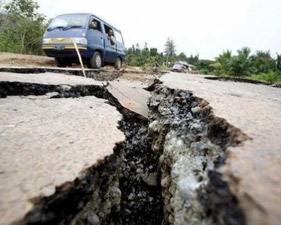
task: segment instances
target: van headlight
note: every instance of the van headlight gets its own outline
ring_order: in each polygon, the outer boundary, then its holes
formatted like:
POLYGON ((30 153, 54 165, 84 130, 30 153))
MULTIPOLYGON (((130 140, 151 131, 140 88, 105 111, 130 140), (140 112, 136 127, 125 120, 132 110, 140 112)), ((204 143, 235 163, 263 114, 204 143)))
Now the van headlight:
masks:
POLYGON ((43 44, 49 44, 51 39, 49 38, 43 38, 43 44))
POLYGON ((87 45, 87 39, 85 38, 73 38, 72 37, 73 41, 75 41, 76 44, 87 45))

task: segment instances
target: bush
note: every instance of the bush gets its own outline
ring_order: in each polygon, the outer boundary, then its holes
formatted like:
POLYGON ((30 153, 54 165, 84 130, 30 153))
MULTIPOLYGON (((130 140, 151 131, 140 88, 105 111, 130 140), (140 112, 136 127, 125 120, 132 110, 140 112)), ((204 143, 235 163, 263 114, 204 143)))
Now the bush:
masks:
POLYGON ((278 75, 278 72, 270 71, 267 73, 261 73, 257 75, 253 75, 249 78, 256 80, 260 80, 265 81, 271 83, 277 82, 281 80, 280 75, 278 75))
POLYGON ((208 75, 209 74, 209 70, 207 69, 203 69, 199 70, 200 75, 201 74, 208 75))

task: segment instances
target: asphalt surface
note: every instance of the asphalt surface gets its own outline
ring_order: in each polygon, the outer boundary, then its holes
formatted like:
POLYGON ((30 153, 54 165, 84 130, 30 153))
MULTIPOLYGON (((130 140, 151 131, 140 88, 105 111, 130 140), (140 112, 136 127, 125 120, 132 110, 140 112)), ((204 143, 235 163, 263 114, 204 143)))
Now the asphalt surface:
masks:
MULTIPOLYGON (((0 99, 0 219, 0 225, 9 224, 22 218, 33 206, 30 200, 38 196, 51 196, 55 191, 55 187, 79 177, 83 171, 105 157, 112 154, 115 144, 124 140, 125 136, 118 128, 118 121, 122 120, 122 115, 112 106, 108 104, 106 100, 90 96, 78 98, 50 98, 57 93, 49 93, 42 96, 10 96, 0 99)), ((0 73, 0 81, 19 82, 55 85, 60 85, 66 88, 77 85, 89 85, 104 86, 105 82, 98 82, 89 78, 50 73, 32 74, 0 73)), ((128 105, 139 105, 139 103, 130 104, 130 99, 123 98, 119 101, 128 105)), ((118 88, 113 84, 109 87, 117 92, 118 88)), ((125 89, 130 91, 130 86, 125 89)), ((131 90, 131 98, 133 93, 131 90)))
POLYGON ((229 81, 222 81, 207 79, 202 76, 188 74, 170 73, 162 77, 163 84, 169 87, 191 91, 194 95, 207 101, 213 109, 215 116, 226 119, 227 122, 240 129, 252 139, 247 141, 240 146, 227 149, 228 157, 226 164, 222 169, 224 175, 224 179, 228 181, 233 192, 237 196, 242 207, 246 213, 247 224, 270 224, 275 225, 280 224, 281 218, 281 122, 281 88, 269 86, 229 81))
MULTIPOLYGON (((0 225, 8 224, 22 218, 32 207, 31 199, 38 196, 47 196, 53 194, 56 186, 72 180, 81 175, 84 170, 106 156, 113 153, 113 146, 125 138, 122 132, 117 129, 118 122, 122 117, 115 107, 109 105, 105 100, 90 96, 81 98, 55 99, 50 98, 53 93, 41 96, 9 96, 0 100, 0 225)), ((216 116, 226 119, 230 124, 240 129, 252 139, 239 146, 227 149, 228 157, 226 164, 221 170, 225 178, 229 183, 232 191, 237 197, 242 207, 245 211, 248 224, 280 224, 281 218, 281 94, 281 88, 237 82, 225 82, 207 79, 199 75, 170 73, 162 76, 163 85, 193 92, 195 96, 205 99, 213 109, 216 116)), ((143 116, 147 116, 146 98, 150 95, 143 90, 139 82, 129 82, 121 77, 118 81, 110 82, 107 87, 110 92, 117 97, 122 105, 143 116)), ((0 72, 0 81, 12 81, 69 86, 76 85, 93 85, 104 86, 105 82, 98 82, 89 78, 51 73, 39 74, 18 74, 0 72)))

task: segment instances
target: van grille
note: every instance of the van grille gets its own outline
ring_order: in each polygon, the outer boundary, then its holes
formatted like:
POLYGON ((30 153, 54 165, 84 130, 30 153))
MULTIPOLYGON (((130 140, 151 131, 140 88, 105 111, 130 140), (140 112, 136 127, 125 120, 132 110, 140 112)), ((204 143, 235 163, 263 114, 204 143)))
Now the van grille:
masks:
POLYGON ((58 44, 61 43, 72 43, 72 42, 71 38, 51 38, 50 41, 50 43, 58 44))

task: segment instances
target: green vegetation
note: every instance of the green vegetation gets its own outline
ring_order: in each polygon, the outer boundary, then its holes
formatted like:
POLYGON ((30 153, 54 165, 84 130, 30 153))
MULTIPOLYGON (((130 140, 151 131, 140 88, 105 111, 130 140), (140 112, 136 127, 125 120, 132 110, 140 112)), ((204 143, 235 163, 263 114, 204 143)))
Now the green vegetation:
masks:
POLYGON ((170 38, 168 38, 164 46, 164 54, 163 52, 159 53, 157 48, 151 48, 149 49, 146 42, 144 48, 140 48, 139 44, 134 45, 126 50, 126 57, 127 61, 126 63, 131 66, 140 67, 143 69, 148 70, 152 70, 156 68, 163 70, 168 69, 170 69, 168 67, 177 61, 184 61, 190 64, 194 65, 198 62, 199 58, 199 55, 187 57, 183 52, 177 55, 174 41, 170 38))
POLYGON ((160 67, 160 69, 167 69, 168 64, 177 61, 185 61, 190 64, 195 66, 200 74, 209 74, 226 77, 237 77, 264 81, 272 83, 281 83, 281 54, 277 54, 277 58, 276 60, 272 58, 269 51, 258 51, 254 54, 251 54, 251 49, 247 47, 244 47, 237 51, 237 55, 233 55, 230 50, 225 51, 217 57, 216 56, 215 61, 203 59, 199 59, 199 55, 187 57, 184 53, 176 54, 175 44, 172 39, 168 38, 165 46, 164 53, 158 53, 157 49, 153 48, 148 48, 146 43, 144 48, 141 50, 138 44, 134 47, 128 48, 126 53, 127 57, 127 64, 131 66, 136 66, 141 67, 146 70, 152 70, 156 65, 160 67))
MULTIPOLYGON (((205 59, 199 59, 199 55, 187 57, 183 51, 177 55, 174 40, 169 37, 164 45, 164 52, 159 53, 157 48, 148 48, 147 42, 142 49, 138 44, 126 49, 126 65, 140 67, 146 71, 164 70, 168 69, 171 64, 176 61, 184 61, 195 66, 200 73, 205 74, 211 74, 219 76, 234 77, 239 77, 257 80, 261 80, 273 83, 281 83, 281 54, 277 54, 276 60, 272 58, 269 51, 258 51, 252 55, 249 47, 244 47, 237 51, 236 56, 229 50, 223 51, 220 55, 216 57, 214 61, 205 59)), ((4 0, 0 0, 0 52, 6 52, 41 55, 44 54, 41 48, 43 34, 48 22, 45 15, 38 13, 39 6, 36 1, 30 0, 10 0, 6 5, 4 0)))
POLYGON ((276 60, 272 58, 269 51, 258 51, 254 54, 251 55, 251 51, 249 47, 244 47, 237 51, 237 55, 232 55, 231 51, 228 50, 217 57, 215 62, 208 65, 212 68, 211 73, 220 76, 240 77, 245 78, 256 80, 261 80, 272 83, 281 83, 281 55, 277 53, 277 58, 276 60))
POLYGON ((46 27, 46 17, 43 15, 36 12, 39 7, 37 3, 31 0, 13 0, 9 3, 4 5, 1 0, 0 5, 0 51, 7 52, 19 53, 28 54, 43 54, 41 49, 42 39, 43 34, 46 27))

